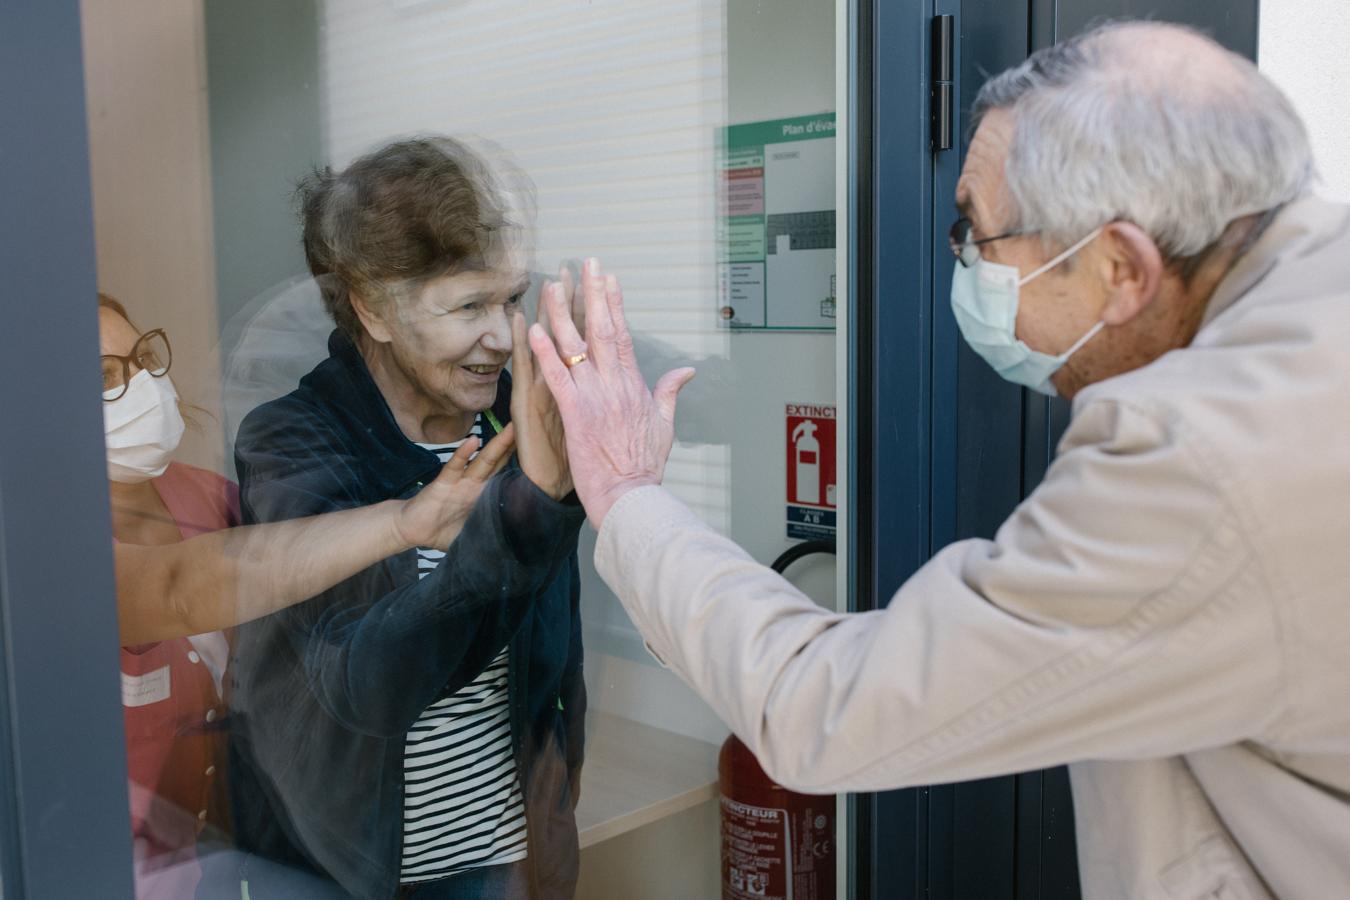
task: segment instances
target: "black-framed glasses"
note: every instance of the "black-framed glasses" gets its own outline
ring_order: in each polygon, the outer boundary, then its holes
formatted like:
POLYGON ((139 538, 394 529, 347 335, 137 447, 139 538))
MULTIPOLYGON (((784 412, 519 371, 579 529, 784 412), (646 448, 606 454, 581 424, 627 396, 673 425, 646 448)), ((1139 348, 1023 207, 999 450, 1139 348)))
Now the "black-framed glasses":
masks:
POLYGON ((168 372, 172 361, 172 350, 166 334, 162 329, 154 329, 139 336, 129 356, 109 354, 101 356, 104 402, 112 402, 119 399, 125 394, 132 375, 131 368, 133 364, 141 370, 147 371, 152 377, 161 377, 168 372))
POLYGON ((1027 232, 1013 231, 982 239, 971 239, 972 223, 968 217, 962 216, 953 223, 949 232, 949 246, 957 260, 966 268, 973 266, 981 259, 980 246, 995 241, 1023 235, 1027 232))

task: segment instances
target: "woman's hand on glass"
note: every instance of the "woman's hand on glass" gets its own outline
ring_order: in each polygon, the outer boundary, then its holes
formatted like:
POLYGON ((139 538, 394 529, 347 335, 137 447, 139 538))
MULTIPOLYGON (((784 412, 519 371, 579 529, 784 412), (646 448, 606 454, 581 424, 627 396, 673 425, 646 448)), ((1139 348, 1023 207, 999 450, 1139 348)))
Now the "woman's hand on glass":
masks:
MULTIPOLYGON (((522 470, 533 483, 555 500, 561 499, 572 491, 573 486, 562 419, 552 394, 535 364, 529 345, 525 320, 523 314, 515 313, 512 323, 513 343, 511 412, 517 435, 517 454, 522 470)), ((556 282, 546 282, 541 292, 540 309, 545 307, 546 299, 552 292, 561 295, 562 286, 556 282)))
POLYGON ((426 485, 411 499, 404 501, 395 520, 395 527, 400 543, 406 547, 448 548, 458 535, 487 482, 506 465, 515 443, 515 430, 513 422, 484 446, 476 435, 467 438, 443 466, 436 479, 426 485), (471 459, 481 445, 483 450, 471 459))

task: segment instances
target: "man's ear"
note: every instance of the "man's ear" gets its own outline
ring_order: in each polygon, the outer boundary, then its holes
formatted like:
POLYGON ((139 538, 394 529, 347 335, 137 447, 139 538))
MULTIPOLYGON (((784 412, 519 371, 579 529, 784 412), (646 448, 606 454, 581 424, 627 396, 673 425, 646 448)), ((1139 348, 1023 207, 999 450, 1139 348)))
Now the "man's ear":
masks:
POLYGON ((1161 288, 1164 266, 1160 252, 1151 238, 1140 228, 1131 222, 1117 221, 1104 226, 1102 234, 1102 261, 1107 299, 1101 317, 1108 326, 1118 326, 1128 323, 1146 309, 1157 297, 1161 288))
POLYGON ((353 309, 369 336, 378 343, 388 343, 393 339, 387 325, 364 298, 355 292, 350 292, 349 297, 353 309))

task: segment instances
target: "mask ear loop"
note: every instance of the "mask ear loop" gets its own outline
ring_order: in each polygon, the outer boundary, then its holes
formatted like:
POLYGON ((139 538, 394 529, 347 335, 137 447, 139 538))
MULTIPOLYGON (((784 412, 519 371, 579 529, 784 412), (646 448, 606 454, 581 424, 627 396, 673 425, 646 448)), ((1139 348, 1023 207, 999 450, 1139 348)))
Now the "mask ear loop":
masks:
POLYGON ((1061 364, 1065 362, 1075 353, 1095 336, 1099 332, 1104 328, 1105 324, 1104 320, 1099 320, 1095 325, 1066 351, 1057 358, 1061 364))
POLYGON ((1082 239, 1018 281, 1019 287, 1024 285, 1034 278, 1055 267, 1076 253, 1099 235, 1103 231, 1103 226, 1099 226, 1082 239))

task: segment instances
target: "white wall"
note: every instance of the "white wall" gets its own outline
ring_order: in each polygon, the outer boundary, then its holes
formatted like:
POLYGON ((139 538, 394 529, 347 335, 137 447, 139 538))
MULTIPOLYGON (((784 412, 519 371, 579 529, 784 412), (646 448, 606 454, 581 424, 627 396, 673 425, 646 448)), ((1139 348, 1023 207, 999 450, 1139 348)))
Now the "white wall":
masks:
MULTIPOLYGON (((730 339, 729 354, 738 377, 736 394, 731 400, 743 439, 732 447, 730 493, 733 536, 756 560, 768 564, 792 543, 785 536, 786 449, 784 445, 784 408, 787 402, 828 405, 836 403, 836 350, 834 333, 774 333, 738 332, 730 339)), ((730 125, 835 111, 835 4, 821 0, 728 0, 726 5, 728 62, 727 115, 730 125)), ((788 575, 807 594, 827 607, 835 608, 835 566, 827 557, 815 556, 794 565, 788 575)))
POLYGON ((1260 11, 1258 60, 1261 70, 1284 90, 1306 122, 1322 178, 1317 193, 1328 198, 1350 203, 1350 56, 1346 42, 1350 32, 1350 3, 1345 0, 1263 0, 1260 11))
POLYGON ((200 0, 84 0, 81 6, 99 289, 121 299, 140 329, 165 328, 175 353, 171 376, 183 401, 209 411, 191 415, 201 428, 188 430, 176 459, 223 472, 219 411, 219 370, 215 358, 217 327, 212 236, 202 8, 200 0))

